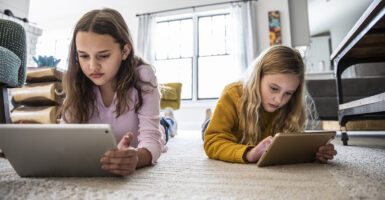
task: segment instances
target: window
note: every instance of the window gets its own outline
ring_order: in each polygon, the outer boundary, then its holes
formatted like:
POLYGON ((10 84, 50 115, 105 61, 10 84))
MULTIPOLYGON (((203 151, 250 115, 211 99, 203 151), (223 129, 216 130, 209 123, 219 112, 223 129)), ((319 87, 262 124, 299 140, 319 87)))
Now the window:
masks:
POLYGON ((229 29, 228 25, 229 17, 228 13, 221 15, 198 17, 198 24, 199 33, 198 37, 199 41, 198 44, 199 48, 198 55, 198 99, 213 98, 218 97, 226 84, 228 84, 227 78, 231 76, 232 70, 235 66, 230 66, 232 57, 230 55, 229 48, 229 40, 228 35, 229 29))
POLYGON ((192 81, 193 59, 193 22, 192 18, 183 19, 157 22, 155 44, 156 48, 155 57, 155 64, 158 81, 161 83, 170 82, 182 82, 182 92, 181 99, 192 99, 192 81))
POLYGON ((196 100, 218 98, 226 85, 236 80, 239 76, 239 66, 235 66, 231 45, 232 34, 231 19, 230 12, 226 11, 221 13, 209 14, 205 13, 205 15, 194 14, 188 17, 174 18, 170 20, 157 20, 155 30, 155 67, 159 83, 172 82, 182 82, 182 99, 196 100))

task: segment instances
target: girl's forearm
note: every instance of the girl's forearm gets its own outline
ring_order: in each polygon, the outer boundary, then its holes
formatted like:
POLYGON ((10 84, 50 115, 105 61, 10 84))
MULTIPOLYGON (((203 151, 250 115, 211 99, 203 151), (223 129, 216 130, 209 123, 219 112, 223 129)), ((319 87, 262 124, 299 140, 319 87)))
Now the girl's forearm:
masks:
POLYGON ((150 152, 145 148, 139 148, 138 151, 138 160, 137 167, 135 168, 139 168, 151 165, 152 160, 152 156, 150 152))

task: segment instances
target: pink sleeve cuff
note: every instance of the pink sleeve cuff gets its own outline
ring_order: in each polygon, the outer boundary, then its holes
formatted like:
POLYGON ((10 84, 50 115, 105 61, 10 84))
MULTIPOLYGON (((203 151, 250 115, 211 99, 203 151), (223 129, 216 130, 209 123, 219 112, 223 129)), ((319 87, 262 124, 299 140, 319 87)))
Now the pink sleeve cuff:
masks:
POLYGON ((140 143, 137 148, 144 148, 146 149, 151 153, 152 157, 152 163, 153 165, 156 164, 157 161, 160 156, 161 152, 160 150, 159 152, 159 148, 158 145, 157 145, 150 143, 140 143))

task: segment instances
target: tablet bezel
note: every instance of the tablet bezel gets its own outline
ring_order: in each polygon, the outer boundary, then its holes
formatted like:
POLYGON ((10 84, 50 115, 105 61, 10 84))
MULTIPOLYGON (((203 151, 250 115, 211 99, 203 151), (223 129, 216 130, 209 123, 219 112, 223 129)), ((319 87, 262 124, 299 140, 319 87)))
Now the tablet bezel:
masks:
POLYGON ((101 169, 100 159, 106 151, 116 149, 116 142, 113 130, 109 124, 0 124, 0 147, 19 176, 24 177, 82 177, 105 176, 118 176, 101 169))
POLYGON ((268 148, 263 154, 257 163, 258 167, 274 165, 291 164, 313 162, 315 159, 315 155, 319 147, 326 144, 336 137, 336 131, 308 131, 310 132, 292 133, 279 133, 275 135, 271 143, 268 148))

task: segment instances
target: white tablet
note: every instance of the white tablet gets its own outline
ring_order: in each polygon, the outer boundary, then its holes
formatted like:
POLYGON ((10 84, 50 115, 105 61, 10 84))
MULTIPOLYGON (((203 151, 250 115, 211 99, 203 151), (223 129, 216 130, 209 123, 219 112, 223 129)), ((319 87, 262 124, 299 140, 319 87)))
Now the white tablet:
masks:
POLYGON ((100 160, 106 151, 116 149, 116 142, 113 131, 110 125, 106 124, 0 124, 0 148, 3 152, 19 176, 24 177, 81 177, 104 176, 117 176, 106 171, 102 170, 100 160))
POLYGON ((275 135, 271 143, 267 149, 263 154, 256 165, 261 166, 275 165, 287 164, 302 163, 311 162, 315 161, 315 157, 319 147, 326 144, 333 139, 336 135, 336 131, 310 131, 312 132, 292 133, 287 133, 285 134, 279 133, 275 135))

